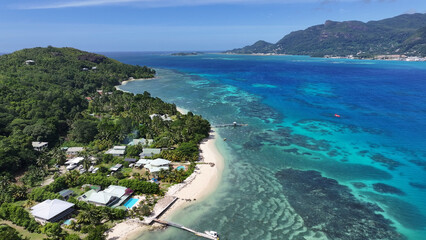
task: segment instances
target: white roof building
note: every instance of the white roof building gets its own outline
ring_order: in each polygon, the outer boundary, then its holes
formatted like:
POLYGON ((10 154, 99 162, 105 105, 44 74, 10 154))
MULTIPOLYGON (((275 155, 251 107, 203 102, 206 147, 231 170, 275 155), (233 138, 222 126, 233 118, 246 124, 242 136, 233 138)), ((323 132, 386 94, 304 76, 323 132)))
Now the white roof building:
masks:
POLYGON ((138 163, 140 163, 142 164, 138 166, 145 165, 143 166, 151 172, 149 173, 156 173, 161 171, 162 170, 169 170, 169 164, 172 162, 166 159, 158 158, 154 160, 148 160, 142 159, 137 162, 136 167, 138 163), (144 160, 146 161, 143 161, 144 160))
POLYGON ((151 157, 153 156, 161 153, 161 149, 159 148, 144 148, 142 152, 138 155, 142 158, 147 157, 151 157))
POLYGON ((47 148, 48 146, 48 142, 32 142, 32 146, 34 150, 39 151, 41 151, 47 148))
POLYGON ((157 114, 153 114, 149 115, 152 121, 154 118, 155 117, 159 117, 164 121, 172 121, 172 120, 167 114, 163 115, 157 114))
POLYGON ((113 149, 118 150, 125 150, 126 148, 126 146, 114 146, 113 149))
POLYGON ((127 145, 131 146, 135 146, 139 144, 143 145, 143 146, 147 145, 151 145, 154 141, 153 139, 148 139, 142 138, 140 139, 134 139, 127 145))
POLYGON ((25 63, 27 65, 34 65, 35 63, 35 61, 33 60, 26 60, 25 63))
POLYGON ((168 165, 166 168, 166 166, 158 167, 152 166, 151 164, 147 164, 146 166, 145 164, 145 168, 149 170, 150 173, 157 173, 161 171, 162 170, 169 170, 169 169, 168 165))
POLYGON ((151 165, 156 167, 167 166, 172 162, 170 161, 165 159, 159 158, 156 159, 151 161, 150 162, 151 165))
POLYGON ((76 155, 80 152, 84 151, 84 148, 82 147, 71 147, 67 149, 66 154, 71 155, 76 155))
POLYGON ((110 154, 114 156, 124 156, 125 152, 126 146, 114 146, 114 147, 105 152, 105 154, 110 154))
POLYGON ((126 195, 126 192, 127 188, 122 186, 110 185, 108 188, 102 191, 96 192, 95 190, 91 190, 83 195, 84 197, 80 200, 86 201, 92 203, 96 205, 106 206, 110 206, 117 203, 118 202, 123 201, 131 195, 126 195))
POLYGON ((124 166, 121 164, 116 164, 116 165, 110 168, 109 170, 115 172, 122 168, 124 166))
POLYGON ((47 222, 55 222, 60 220, 64 217, 73 212, 74 210, 73 208, 74 204, 64 201, 58 199, 54 199, 52 200, 48 199, 44 201, 43 202, 36 205, 31 208, 31 213, 36 219, 37 220, 43 223, 47 222))
POLYGON ((82 157, 77 157, 73 158, 69 160, 66 162, 64 163, 67 165, 76 165, 80 163, 80 162, 84 160, 84 158, 82 157))
POLYGON ((149 161, 151 160, 145 159, 141 159, 135 163, 135 167, 139 167, 149 164, 149 161))

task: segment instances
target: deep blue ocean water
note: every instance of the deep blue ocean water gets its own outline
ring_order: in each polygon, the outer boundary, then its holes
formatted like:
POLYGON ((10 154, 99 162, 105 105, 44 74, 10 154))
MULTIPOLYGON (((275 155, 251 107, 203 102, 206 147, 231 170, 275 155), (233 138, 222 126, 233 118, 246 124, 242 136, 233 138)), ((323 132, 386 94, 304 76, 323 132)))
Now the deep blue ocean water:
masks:
MULTIPOLYGON (((315 216, 306 217, 296 206, 296 202, 286 195, 282 179, 276 174, 283 169, 315 170, 349 188, 353 197, 359 200, 376 204, 384 211, 380 213, 390 221, 397 231, 409 239, 424 239, 426 230, 426 63, 323 59, 300 56, 252 56, 209 54, 193 56, 174 56, 156 53, 108 53, 107 55, 125 63, 150 66, 156 68, 158 79, 131 82, 120 89, 140 94, 145 91, 205 117, 213 124, 237 122, 248 123, 249 127, 217 129, 221 138, 227 138, 226 142, 220 140, 216 143, 226 160, 226 168, 219 188, 211 198, 191 206, 173 216, 172 220, 199 230, 217 230, 221 235, 221 239, 310 239, 331 238, 330 230, 326 225, 313 227, 308 224, 315 216)), ((146 234, 139 239, 198 239, 188 233, 173 229, 146 234)), ((305 205, 313 202, 307 197, 305 205)), ((333 203, 337 199, 331 198, 327 202, 333 203)), ((364 239, 375 239, 374 234, 364 239)), ((292 189, 292 194, 298 194, 297 190, 292 189)))

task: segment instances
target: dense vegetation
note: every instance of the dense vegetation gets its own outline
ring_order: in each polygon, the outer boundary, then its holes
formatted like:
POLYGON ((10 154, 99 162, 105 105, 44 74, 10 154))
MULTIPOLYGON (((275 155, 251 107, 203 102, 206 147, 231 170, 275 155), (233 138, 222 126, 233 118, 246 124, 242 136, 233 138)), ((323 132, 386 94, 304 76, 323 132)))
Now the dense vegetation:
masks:
MULTIPOLYGON (((189 113, 185 115, 178 112, 174 104, 165 103, 161 99, 152 97, 148 92, 136 95, 116 90, 114 86, 130 78, 154 78, 155 71, 146 67, 126 65, 100 55, 81 51, 76 49, 47 47, 21 50, 11 54, 0 56, 0 218, 9 221, 31 232, 39 232, 51 239, 80 239, 79 235, 69 234, 57 223, 49 223, 41 227, 28 212, 30 207, 47 199, 63 199, 57 192, 69 188, 85 190, 82 186, 86 184, 94 184, 105 188, 112 184, 131 188, 136 194, 161 195, 162 191, 158 184, 148 182, 149 173, 145 172, 145 178, 139 173, 119 172, 110 177, 108 167, 118 163, 128 166, 129 162, 124 162, 123 158, 104 154, 105 150, 115 145, 122 144, 134 138, 155 139, 151 147, 164 148, 163 154, 153 157, 165 157, 173 161, 192 161, 188 171, 162 171, 159 177, 170 183, 181 182, 194 170, 199 153, 198 145, 202 139, 208 136, 211 124, 200 116, 189 113), (65 153, 59 147, 84 146, 82 167, 87 170, 93 164, 100 166, 97 174, 74 171, 60 174, 57 167, 66 161, 65 153), (48 149, 39 152, 33 149, 31 141, 44 141, 49 143, 48 149), (54 173, 53 182, 40 187, 40 182, 54 173), (163 114, 171 117, 172 121, 162 119, 163 114), (94 157, 96 163, 91 162, 90 157, 94 157)), ((125 218, 129 213, 124 210, 97 206, 71 198, 67 201, 74 203, 77 211, 73 214, 77 221, 71 224, 70 229, 86 234, 86 239, 104 239, 107 226, 102 224, 125 218)), ((142 204, 130 214, 148 214, 152 209, 156 197, 149 197, 146 206, 142 204)), ((127 147, 126 156, 137 157, 142 149, 141 145, 127 147)), ((22 237, 10 228, 1 226, 0 234, 9 234, 18 240, 22 237)))
POLYGON ((54 146, 66 137, 69 129, 78 118, 82 111, 88 108, 88 102, 84 97, 100 89, 107 91, 112 91, 114 85, 119 85, 119 81, 131 77, 139 78, 144 77, 152 77, 156 72, 146 67, 126 65, 99 55, 89 53, 70 48, 57 48, 49 47, 20 50, 14 53, 0 56, 0 171, 13 173, 27 166, 34 164, 37 156, 31 148, 31 141, 48 141, 50 146, 54 146), (25 60, 33 60, 35 65, 25 65, 25 60), (83 68, 91 69, 84 72, 83 68), (97 70, 91 70, 94 66, 97 70))
MULTIPOLYGON (((135 95, 114 90, 114 86, 130 77, 139 78, 154 77, 155 71, 146 67, 142 67, 123 64, 103 56, 85 52, 70 48, 47 48, 26 49, 10 54, 0 56, 0 173, 15 173, 31 165, 36 166, 40 154, 32 150, 31 141, 48 141, 50 148, 60 144, 67 138, 79 144, 87 144, 91 143, 95 150, 103 150, 122 141, 129 133, 134 137, 156 138, 155 147, 169 147, 184 142, 192 142, 197 143, 203 138, 207 136, 210 126, 208 122, 200 117, 192 114, 182 115, 176 111, 175 105, 166 103, 160 99, 151 97, 149 93, 135 95), (177 116, 175 121, 162 121, 159 117, 149 118, 150 114, 165 114, 177 116), (25 64, 25 60, 34 60, 34 65, 25 64), (90 97, 93 99, 89 101, 84 98, 90 97), (97 93, 100 88, 103 93, 97 93)), ((34 172, 40 172, 38 168, 34 172)))
POLYGON ((24 239, 14 228, 7 226, 9 225, 4 225, 0 224, 0 239, 16 240, 20 240, 24 239))
POLYGON ((323 24, 310 27, 304 30, 296 31, 285 36, 275 44, 259 41, 252 45, 241 48, 228 51, 230 53, 241 53, 245 54, 256 53, 270 53, 287 54, 316 56, 333 55, 339 56, 354 55, 359 57, 386 54, 402 54, 418 56, 426 56, 426 38, 425 34, 426 20, 426 14, 405 14, 396 17, 377 21, 371 21, 366 23, 358 21, 347 21, 343 22, 327 21, 323 24))

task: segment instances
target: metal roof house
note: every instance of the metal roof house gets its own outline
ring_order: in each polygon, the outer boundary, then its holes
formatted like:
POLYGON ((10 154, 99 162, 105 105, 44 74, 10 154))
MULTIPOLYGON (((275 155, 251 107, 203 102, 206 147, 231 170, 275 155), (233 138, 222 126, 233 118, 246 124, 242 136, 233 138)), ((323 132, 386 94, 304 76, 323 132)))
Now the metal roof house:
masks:
POLYGON ((73 158, 65 162, 65 165, 77 165, 82 161, 85 159, 82 157, 76 157, 74 158, 73 158))
POLYGON ((134 139, 129 143, 127 144, 130 146, 135 146, 140 144, 144 146, 146 145, 150 145, 155 141, 152 139, 148 139, 142 138, 140 139, 134 139))
MULTIPOLYGON (((144 166, 146 169, 150 171, 150 173, 157 173, 161 171, 162 170, 168 170, 169 168, 169 164, 172 162, 166 159, 158 158, 154 160, 146 160, 147 163, 144 166)), ((140 162, 142 160, 141 158, 140 162)))
POLYGON ((139 167, 143 166, 142 167, 150 163, 148 162, 151 160, 145 159, 141 159, 137 161, 135 165, 135 167, 139 167))
POLYGON ((74 195, 74 191, 73 191, 69 189, 66 189, 61 191, 60 190, 59 195, 60 195, 66 200, 68 200, 70 196, 74 195))
POLYGON ((56 222, 64 218, 68 215, 72 213, 74 210, 74 204, 64 201, 58 199, 54 199, 52 200, 48 199, 44 201, 43 202, 36 205, 31 208, 31 213, 35 218, 38 221, 44 224, 44 223, 49 222, 56 222))
POLYGON ((126 146, 114 146, 113 148, 108 150, 108 151, 105 152, 105 154, 110 154, 114 156, 124 156, 126 148, 126 146))
POLYGON ((85 150, 84 149, 83 147, 71 147, 67 149, 66 152, 67 155, 76 155, 81 152, 85 150))
POLYGON ((91 190, 85 193, 81 196, 80 195, 79 200, 85 201, 94 204, 98 206, 109 206, 116 207, 120 205, 129 197, 130 197, 133 192, 132 190, 125 187, 113 185, 110 185, 108 188, 102 191, 97 192, 96 190, 91 190))
POLYGON ((134 163, 138 160, 134 158, 125 158, 124 160, 125 162, 134 163))
POLYGON ((167 114, 163 115, 157 114, 153 114, 149 115, 152 121, 155 117, 158 117, 162 119, 164 121, 172 121, 172 120, 167 114))
POLYGON ((139 156, 142 158, 148 157, 152 157, 153 156, 161 153, 161 149, 159 148, 144 148, 142 152, 139 156))
POLYGON ((33 60, 26 60, 24 63, 27 65, 34 65, 35 63, 35 61, 33 60))
POLYGON ((109 170, 113 172, 115 172, 121 169, 123 166, 122 164, 116 164, 116 165, 110 168, 109 170))
POLYGON ((32 146, 34 150, 38 151, 42 151, 46 149, 48 146, 48 142, 32 142, 32 146))

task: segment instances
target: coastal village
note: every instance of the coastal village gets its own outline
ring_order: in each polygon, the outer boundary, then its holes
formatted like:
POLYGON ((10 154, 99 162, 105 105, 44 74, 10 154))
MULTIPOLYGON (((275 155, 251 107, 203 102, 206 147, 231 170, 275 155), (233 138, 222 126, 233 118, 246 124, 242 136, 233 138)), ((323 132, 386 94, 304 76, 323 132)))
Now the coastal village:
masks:
POLYGON ((421 62, 426 61, 426 57, 412 56, 402 55, 396 54, 393 54, 389 55, 375 55, 374 57, 366 58, 361 58, 357 56, 352 55, 342 56, 325 55, 324 58, 339 59, 356 59, 375 60, 379 60, 398 61, 417 62, 421 62))
MULTIPOLYGON (((80 187, 72 189, 64 189, 58 192, 62 199, 48 199, 31 207, 31 213, 37 221, 42 224, 60 222, 65 229, 79 220, 75 218, 76 215, 75 204, 65 201, 74 195, 77 199, 97 206, 102 206, 120 209, 128 211, 143 204, 148 197, 143 194, 136 195, 132 189, 123 186, 111 185, 103 189, 100 185, 85 184, 80 187)), ((168 186, 159 180, 159 176, 165 172, 172 170, 179 171, 188 171, 188 163, 174 163, 168 160, 161 158, 156 158, 161 154, 162 148, 148 148, 154 143, 153 139, 142 139, 132 139, 127 146, 143 146, 142 151, 139 155, 140 159, 134 158, 126 158, 126 145, 115 146, 104 153, 116 157, 123 161, 108 168, 107 172, 111 175, 121 173, 121 171, 130 172, 130 179, 140 176, 144 176, 151 182, 161 186, 166 191, 168 186)), ((89 157, 90 164, 88 168, 82 163, 88 159, 84 157, 85 147, 62 147, 61 149, 66 154, 67 160, 64 165, 56 166, 61 174, 71 171, 77 171, 81 174, 96 174, 100 168, 107 168, 102 164, 97 164, 98 160, 94 157, 89 157)), ((130 218, 133 224, 138 221, 141 225, 150 225, 157 221, 157 218, 175 203, 178 199, 175 195, 181 189, 185 187, 195 178, 197 173, 193 173, 188 180, 175 186, 162 198, 157 198, 157 202, 153 207, 151 212, 137 218, 130 218)), ((32 142, 33 150, 41 152, 47 150, 48 142, 32 142)), ((164 121, 172 121, 171 117, 161 116, 164 121)), ((182 199, 185 201, 194 201, 197 199, 182 199)), ((214 167, 214 162, 205 166, 214 167)), ((151 117, 158 116, 154 113, 151 117)), ((131 230, 137 230, 133 226, 131 230)), ((206 163, 202 161, 198 164, 206 163)))
MULTIPOLYGON (((39 114, 39 119, 14 128, 29 134, 20 144, 24 146, 17 150, 11 150, 1 161, 3 174, 0 189, 0 223, 3 229, 17 235, 16 239, 26 238, 35 239, 63 239, 67 240, 86 239, 125 239, 129 236, 149 229, 175 225, 164 221, 169 214, 185 205, 200 200, 217 186, 221 167, 221 158, 214 146, 214 134, 208 121, 187 111, 179 111, 174 104, 165 103, 161 99, 152 97, 147 92, 135 95, 121 91, 117 85, 117 79, 135 80, 129 74, 141 79, 152 78, 156 72, 146 67, 133 66, 111 61, 103 56, 68 48, 59 49, 54 47, 25 50, 25 56, 17 55, 21 73, 32 75, 35 69, 48 69, 45 64, 62 65, 49 73, 58 76, 67 70, 86 79, 83 87, 94 90, 83 90, 76 88, 74 78, 59 82, 63 85, 68 85, 73 94, 61 94, 64 86, 50 85, 49 95, 58 89, 56 99, 78 97, 74 100, 63 100, 67 102, 77 101, 68 106, 63 104, 64 113, 39 114), (30 133, 34 123, 44 130, 30 133), (48 116, 56 114, 60 116, 47 121, 48 116), (18 168, 20 160, 25 168, 24 172, 18 168), (15 161, 15 164, 3 165, 6 161, 15 161), (109 84, 105 78, 114 77, 109 84), (103 88, 96 88, 102 84, 103 88)), ((209 239, 218 239, 215 232, 199 232, 183 227, 182 229, 209 239)), ((44 107, 37 112, 59 111, 50 102, 37 104, 44 107)), ((33 95, 21 94, 22 99, 33 95)), ((16 136, 7 132, 11 139, 16 136)), ((7 143, 2 139, 3 148, 7 143)), ((47 97, 40 97, 43 102, 47 97)), ((22 134, 15 135, 22 138, 22 134)))
MULTIPOLYGON (((67 201, 72 197, 95 206, 99 206, 122 210, 133 213, 117 227, 113 227, 107 231, 109 239, 115 239, 127 234, 131 231, 139 232, 145 226, 149 226, 155 223, 168 224, 158 219, 163 214, 174 204, 179 200, 183 203, 187 202, 196 201, 199 194, 190 194, 182 195, 187 198, 179 199, 179 192, 193 181, 201 171, 200 169, 211 171, 215 166, 215 159, 207 158, 214 162, 205 162, 205 156, 200 156, 196 164, 191 164, 187 162, 173 162, 160 157, 162 151, 167 149, 149 147, 154 144, 154 139, 130 139, 126 145, 118 145, 106 150, 104 154, 110 156, 114 159, 113 163, 105 164, 93 155, 88 154, 86 147, 60 147, 61 152, 67 157, 64 164, 54 166, 55 175, 47 177, 42 185, 53 182, 55 178, 74 172, 80 174, 88 174, 95 175, 99 172, 106 173, 107 177, 112 176, 122 175, 124 179, 137 179, 141 181, 146 181, 159 186, 161 194, 149 195, 137 193, 131 188, 112 184, 105 187, 94 184, 84 184, 73 188, 61 189, 57 194, 62 198, 47 199, 30 207, 30 213, 40 224, 55 223, 60 223, 62 228, 72 232, 73 227, 80 222, 79 216, 74 203, 67 201), (164 175, 168 173, 182 173, 192 171, 188 178, 179 180, 180 184, 174 185, 165 179, 164 175), (127 157, 126 150, 129 147, 138 147, 142 150, 137 157, 127 157), (133 210, 140 207, 144 208, 143 213, 133 210), (146 202, 150 202, 150 208, 146 208, 146 202)), ((48 150, 49 142, 32 142, 32 146, 35 151, 43 153, 48 150)), ((173 118, 167 115, 151 114, 150 118, 158 117, 163 121, 173 121, 173 118)), ((196 233, 209 239, 217 239, 212 235, 202 233, 196 233)))
MULTIPOLYGON (((107 177, 121 175, 129 179, 138 179, 158 185, 162 194, 157 194, 150 196, 143 194, 137 194, 130 188, 118 185, 111 185, 104 187, 94 184, 86 184, 68 189, 62 189, 57 193, 63 198, 47 199, 31 207, 30 212, 34 219, 42 224, 51 223, 60 223, 63 229, 71 230, 79 221, 78 214, 73 203, 67 201, 70 197, 74 197, 78 200, 97 206, 109 207, 130 212, 139 207, 146 207, 147 200, 151 203, 150 208, 140 212, 135 213, 119 226, 108 230, 108 240, 128 234, 130 230, 138 232, 143 225, 149 226, 155 223, 168 224, 158 219, 163 214, 174 204, 179 200, 179 192, 194 180, 200 172, 200 164, 205 166, 205 169, 215 167, 215 162, 205 162, 201 155, 196 165, 185 162, 174 162, 161 158, 161 152, 168 149, 149 147, 154 144, 154 139, 139 138, 130 140, 126 145, 117 145, 105 151, 105 155, 112 156, 115 160, 109 164, 103 164, 97 157, 88 155, 85 147, 61 147, 60 150, 67 156, 64 165, 55 165, 55 177, 74 171, 80 174, 95 174, 99 172, 107 173, 107 177), (179 180, 180 184, 174 185, 165 179, 164 174, 175 172, 181 173, 192 171, 188 178, 179 180), (137 157, 127 157, 126 150, 129 146, 134 147, 140 147, 141 151, 137 157)), ((48 150, 49 142, 31 142, 35 151, 43 152, 48 150)), ((173 121, 173 118, 167 115, 151 114, 150 119, 157 117, 163 121, 173 121)), ((209 239, 216 239, 218 235, 210 234, 192 232, 209 239)), ((196 201, 197 193, 180 200, 186 202, 196 201)), ((43 183, 53 182, 53 176, 49 176, 43 183)), ((101 90, 96 91, 102 95, 101 90)))

